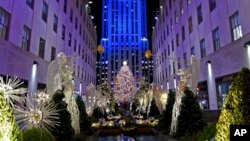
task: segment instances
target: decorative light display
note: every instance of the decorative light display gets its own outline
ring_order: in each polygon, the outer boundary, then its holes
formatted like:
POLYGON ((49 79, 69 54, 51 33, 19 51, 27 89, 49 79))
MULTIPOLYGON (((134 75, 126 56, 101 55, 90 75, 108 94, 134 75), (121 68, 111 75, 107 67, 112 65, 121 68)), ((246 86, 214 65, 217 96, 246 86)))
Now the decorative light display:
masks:
POLYGON ((26 101, 27 101, 27 108, 18 106, 15 110, 17 122, 20 124, 22 130, 23 129, 42 128, 43 128, 48 131, 50 131, 57 126, 59 126, 59 122, 58 121, 60 117, 59 116, 59 110, 56 109, 56 105, 52 102, 51 102, 44 104, 37 104, 36 101, 32 101, 31 98, 28 97, 26 101))
POLYGON ((57 90, 62 90, 63 86, 64 88, 63 92, 65 96, 65 101, 67 104, 67 110, 70 112, 72 121, 71 124, 77 134, 78 133, 80 132, 79 119, 79 110, 76 103, 74 96, 73 97, 74 85, 72 79, 73 79, 74 65, 72 57, 70 57, 66 56, 63 52, 60 52, 57 56, 57 58, 49 64, 48 70, 47 83, 47 90, 50 96, 51 99, 57 90))
POLYGON ((186 87, 190 86, 191 90, 195 93, 196 93, 196 89, 198 84, 199 74, 199 61, 193 56, 191 56, 191 65, 189 68, 185 69, 180 69, 177 74, 178 75, 180 76, 180 81, 178 85, 177 91, 177 95, 174 106, 173 105, 173 110, 171 126, 171 134, 176 132, 177 124, 178 117, 180 113, 180 107, 182 100, 183 94, 184 96, 184 91, 186 87))
POLYGON ((2 91, 4 95, 4 98, 10 103, 13 108, 14 106, 14 102, 23 103, 25 98, 25 95, 23 94, 27 93, 27 88, 17 88, 20 87, 23 83, 23 82, 15 76, 15 77, 8 78, 7 76, 6 80, 6 84, 4 81, 3 77, 0 77, 0 91, 2 91))
POLYGON ((104 49, 105 50, 103 46, 102 45, 98 45, 97 51, 101 54, 104 53, 104 49))
POLYGON ((118 74, 117 75, 115 80, 114 95, 115 100, 120 103, 124 103, 127 102, 132 103, 134 99, 136 91, 135 80, 132 73, 129 68, 125 63, 121 68, 118 74))
POLYGON ((3 141, 16 141, 18 140, 19 130, 18 126, 16 122, 15 117, 13 113, 13 110, 9 103, 6 99, 5 95, 1 89, 0 92, 0 140, 3 141))
POLYGON ((147 50, 145 53, 145 57, 148 59, 152 57, 152 53, 151 50, 147 50))
POLYGON ((158 108, 161 114, 162 112, 165 108, 165 106, 161 98, 162 98, 162 95, 165 94, 164 90, 159 86, 155 84, 152 84, 152 88, 154 99, 155 99, 156 105, 158 108))
POLYGON ((86 108, 88 112, 88 115, 92 115, 94 108, 96 107, 100 108, 101 112, 104 113, 104 112, 109 113, 110 109, 108 107, 109 101, 110 103, 110 98, 109 94, 105 93, 101 93, 100 91, 101 91, 99 87, 99 90, 96 90, 96 88, 92 83, 86 87, 86 108))
POLYGON ((37 101, 38 104, 41 104, 49 102, 49 94, 47 94, 45 90, 43 91, 37 91, 35 95, 35 97, 37 101))
POLYGON ((167 93, 163 93, 161 96, 161 101, 163 108, 164 111, 166 108, 167 107, 163 105, 166 105, 167 101, 168 95, 167 93))

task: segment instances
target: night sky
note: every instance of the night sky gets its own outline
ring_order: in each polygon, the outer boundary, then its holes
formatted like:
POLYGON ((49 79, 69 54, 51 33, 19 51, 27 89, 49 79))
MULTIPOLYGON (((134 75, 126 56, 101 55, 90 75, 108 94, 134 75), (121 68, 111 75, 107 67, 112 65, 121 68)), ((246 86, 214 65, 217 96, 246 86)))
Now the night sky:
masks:
MULTIPOLYGON (((93 2, 93 4, 91 4, 91 14, 96 18, 92 19, 94 20, 94 23, 97 27, 98 40, 98 44, 99 44, 102 33, 101 34, 102 30, 102 0, 92 0, 93 2)), ((156 15, 156 11, 159 10, 159 0, 147 0, 147 14, 148 20, 147 18, 148 24, 148 37, 149 41, 151 39, 152 27, 154 23, 154 16, 156 15)))

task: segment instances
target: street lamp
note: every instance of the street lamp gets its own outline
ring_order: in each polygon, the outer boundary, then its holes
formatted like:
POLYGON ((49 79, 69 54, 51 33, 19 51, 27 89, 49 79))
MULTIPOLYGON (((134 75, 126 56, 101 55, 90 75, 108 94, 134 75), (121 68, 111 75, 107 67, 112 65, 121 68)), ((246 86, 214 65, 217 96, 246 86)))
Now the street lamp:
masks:
MULTIPOLYGON (((148 59, 150 59, 152 57, 159 57, 159 58, 164 56, 157 56, 152 54, 151 50, 148 49, 145 53, 145 57, 148 59)), ((169 57, 167 57, 165 58, 177 61, 186 61, 184 60, 183 60, 175 58, 169 57)))
MULTIPOLYGON (((151 50, 148 49, 145 53, 145 57, 148 59, 150 59, 152 57, 159 57, 160 58, 164 56, 157 56, 152 54, 151 50)), ((185 62, 186 61, 178 58, 166 57, 166 59, 167 59, 179 62, 180 61, 181 61, 185 62)), ((174 76, 174 86, 176 89, 177 85, 176 78, 174 76)), ((167 85, 169 85, 169 82, 167 82, 167 85)), ((174 65, 173 67, 175 67, 174 65)), ((169 89, 169 86, 168 87, 169 89)))

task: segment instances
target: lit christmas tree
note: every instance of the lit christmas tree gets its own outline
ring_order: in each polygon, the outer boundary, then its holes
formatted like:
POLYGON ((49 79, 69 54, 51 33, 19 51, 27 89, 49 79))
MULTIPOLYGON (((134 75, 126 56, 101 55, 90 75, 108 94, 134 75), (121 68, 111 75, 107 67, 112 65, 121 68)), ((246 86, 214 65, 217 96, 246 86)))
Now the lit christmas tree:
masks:
POLYGON ((219 120, 217 124, 216 141, 225 141, 230 139, 230 125, 250 125, 250 97, 249 93, 250 91, 250 73, 249 69, 245 68, 244 67, 234 80, 232 84, 228 95, 222 111, 220 115, 219 120))
POLYGON ((24 102, 24 95, 27 91, 27 89, 25 88, 19 88, 23 83, 21 80, 16 77, 10 78, 7 77, 5 81, 4 80, 1 76, 0 79, 0 140, 3 141, 15 141, 19 140, 20 133, 18 125, 17 125, 13 110, 16 109, 18 109, 19 108, 14 106, 16 106, 15 103, 19 103, 20 104, 24 102))
POLYGON ((135 96, 136 91, 135 80, 132 73, 127 65, 127 61, 126 63, 124 60, 123 65, 120 70, 116 77, 115 81, 114 94, 115 99, 118 103, 122 103, 126 105, 127 104, 132 104, 133 101, 135 96))

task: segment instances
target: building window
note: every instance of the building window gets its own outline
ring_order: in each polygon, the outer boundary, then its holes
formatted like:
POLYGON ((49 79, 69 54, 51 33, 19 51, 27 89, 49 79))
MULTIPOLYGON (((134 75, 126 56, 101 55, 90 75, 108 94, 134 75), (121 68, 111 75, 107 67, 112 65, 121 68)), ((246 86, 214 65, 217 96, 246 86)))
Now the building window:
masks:
POLYGON ((58 17, 55 15, 54 15, 53 28, 54 31, 57 32, 58 26, 58 17))
POLYGON ((30 45, 31 31, 27 26, 24 26, 23 30, 23 34, 21 48, 27 51, 29 51, 30 45))
POLYGON ((186 51, 183 55, 184 65, 184 67, 187 67, 187 58, 186 51))
POLYGON ((168 7, 166 5, 165 10, 166 10, 165 13, 166 11, 166 16, 168 16, 168 7))
POLYGON ((168 57, 170 54, 170 46, 168 44, 168 57))
POLYGON ((169 72, 169 76, 171 76, 171 66, 169 64, 169 70, 168 68, 169 72))
POLYGON ((193 47, 192 46, 190 50, 191 54, 191 55, 195 56, 195 50, 194 46, 193 47))
POLYGON ((200 42, 201 58, 202 58, 206 56, 206 52, 205 43, 205 39, 202 39, 200 42))
POLYGON ((78 9, 79 5, 79 0, 76 0, 76 6, 78 9))
POLYGON ((201 3, 197 8, 197 12, 198 24, 200 24, 203 20, 202 12, 202 8, 201 3))
POLYGON ((169 6, 171 10, 172 7, 172 0, 169 0, 169 6))
POLYGON ((183 0, 180 0, 180 8, 181 14, 184 14, 184 11, 183 0))
POLYGON ((44 0, 43 4, 42 15, 42 19, 46 22, 47 22, 48 14, 48 5, 44 0))
POLYGON ((175 10, 175 23, 178 23, 179 20, 177 10, 175 10))
POLYGON ((220 47, 220 41, 219 28, 218 27, 214 29, 213 32, 213 40, 214 50, 218 50, 220 47))
POLYGON ((65 25, 62 25, 62 35, 61 35, 63 40, 65 40, 65 31, 66 33, 65 25))
POLYGON ((0 39, 2 39, 6 40, 8 36, 9 24, 10 17, 9 13, 0 7, 0 39))
POLYGON ((43 59, 44 59, 45 53, 45 40, 41 38, 40 37, 39 46, 39 51, 38 56, 43 59))
POLYGON ((179 44, 179 34, 177 32, 176 37, 176 45, 178 48, 179 44))
POLYGON ((75 29, 77 29, 78 25, 78 19, 79 18, 75 17, 75 29))
POLYGON ((173 63, 173 74, 175 75, 176 74, 175 63, 174 61, 173 63))
POLYGON ((167 37, 169 34, 169 28, 167 24, 167 37))
POLYGON ((51 61, 55 60, 56 54, 56 48, 52 46, 51 51, 51 61))
POLYGON ((178 57, 177 64, 178 69, 182 68, 181 67, 180 61, 180 57, 178 57))
POLYGON ((75 38, 74 43, 74 52, 76 52, 77 43, 75 38))
POLYGON ((239 19, 239 13, 237 12, 231 16, 230 19, 232 33, 233 39, 234 41, 242 37, 242 31, 239 19))
POLYGON ((31 8, 33 9, 34 5, 34 0, 26 0, 26 4, 31 8))
POLYGON ((70 22, 74 21, 73 20, 73 11, 74 10, 70 9, 70 22))
POLYGON ((218 92, 217 96, 218 100, 218 108, 221 109, 222 109, 224 104, 229 91, 230 87, 232 83, 232 82, 233 81, 229 80, 225 82, 220 82, 217 87, 218 87, 218 92))
POLYGON ((70 32, 69 34, 68 45, 71 46, 72 38, 72 34, 70 32))
POLYGON ((193 30, 193 29, 192 16, 191 18, 190 16, 188 20, 189 28, 189 32, 190 34, 193 30))
POLYGON ((216 0, 209 0, 209 3, 210 11, 213 11, 216 7, 216 0))
POLYGON ((185 39, 185 28, 186 27, 182 26, 182 41, 186 40, 185 39))
POLYGON ((78 50, 78 55, 80 56, 81 51, 81 47, 79 43, 78 50))
POLYGON ((174 42, 175 41, 171 40, 172 49, 172 53, 174 50, 174 42))
POLYGON ((80 24, 79 28, 80 26, 79 32, 80 37, 82 34, 82 26, 80 24))
POLYGON ((64 0, 64 3, 63 10, 65 14, 67 11, 67 0, 64 0))

